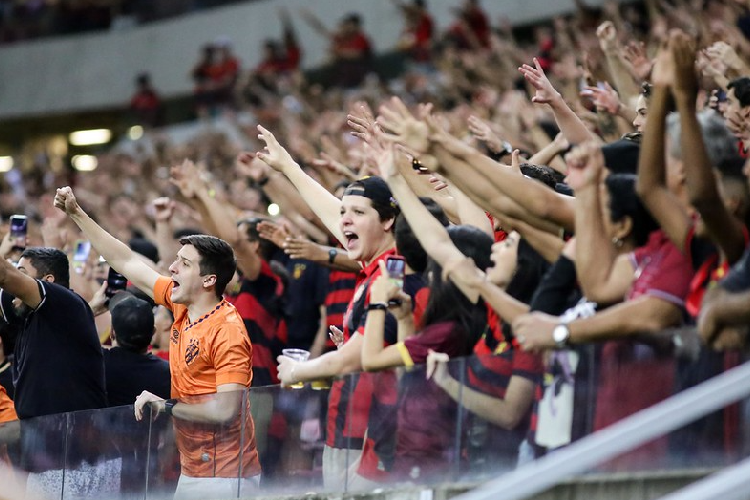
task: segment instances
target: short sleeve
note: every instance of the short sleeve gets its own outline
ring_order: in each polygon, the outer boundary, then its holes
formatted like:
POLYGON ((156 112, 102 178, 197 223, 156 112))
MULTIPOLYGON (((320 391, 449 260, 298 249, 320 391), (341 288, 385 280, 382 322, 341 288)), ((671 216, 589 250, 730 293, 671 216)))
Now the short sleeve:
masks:
POLYGON ((4 321, 10 325, 17 325, 21 323, 21 318, 19 317, 13 304, 14 296, 2 289, 0 289, 0 307, 4 321))
POLYGON ((252 347, 243 325, 232 323, 224 323, 218 328, 211 351, 216 375, 216 386, 233 383, 249 386, 252 379, 252 347))
POLYGON ((638 265, 636 272, 637 277, 628 296, 629 301, 644 295, 658 298, 682 307, 688 294, 694 271, 690 262, 685 255, 680 252, 675 245, 667 241, 656 251, 644 254, 637 259, 638 265))
POLYGON ((161 276, 155 282, 153 290, 153 296, 155 304, 161 305, 169 309, 170 311, 173 310, 173 304, 171 298, 172 294, 173 282, 171 279, 161 276))
POLYGON ((513 349, 512 372, 512 376, 519 376, 534 381, 536 381, 543 372, 543 363, 540 355, 518 349, 513 349))
POLYGON ((399 347, 399 351, 406 366, 425 363, 430 350, 447 354, 452 357, 456 356, 460 354, 459 344, 460 340, 459 336, 458 327, 453 323, 438 323, 440 324, 430 325, 417 335, 410 337, 403 342, 403 348, 399 347))

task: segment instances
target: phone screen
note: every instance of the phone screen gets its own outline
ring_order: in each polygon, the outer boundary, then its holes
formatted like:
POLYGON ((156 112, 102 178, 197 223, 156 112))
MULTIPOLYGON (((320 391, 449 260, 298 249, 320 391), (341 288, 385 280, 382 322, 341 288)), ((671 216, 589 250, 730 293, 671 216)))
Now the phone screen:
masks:
POLYGON ((90 241, 78 240, 76 246, 75 252, 72 259, 76 262, 86 262, 88 259, 91 247, 90 241))
POLYGON ((14 246, 16 247, 25 248, 26 244, 27 226, 27 218, 23 215, 12 215, 10 218, 10 236, 15 239, 14 246))
POLYGON ((107 288, 105 293, 108 297, 112 297, 116 292, 121 291, 126 289, 127 285, 127 278, 110 267, 109 273, 107 279, 107 288))
POLYGON ((403 287, 403 283, 405 271, 405 259, 398 257, 390 257, 386 259, 386 269, 389 278, 395 282, 401 287, 403 287))

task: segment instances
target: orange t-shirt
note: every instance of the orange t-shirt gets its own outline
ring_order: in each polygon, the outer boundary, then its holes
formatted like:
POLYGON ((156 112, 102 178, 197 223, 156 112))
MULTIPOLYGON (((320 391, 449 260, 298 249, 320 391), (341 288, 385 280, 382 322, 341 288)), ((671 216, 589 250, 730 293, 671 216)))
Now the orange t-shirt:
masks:
MULTIPOLYGON (((219 385, 234 383, 249 387, 252 379, 252 346, 243 322, 234 306, 223 300, 207 314, 191 322, 185 305, 171 303, 173 281, 162 276, 155 284, 153 292, 155 302, 173 311, 174 319, 170 340, 171 395, 188 403, 200 403, 215 394, 219 385)), ((242 477, 250 477, 261 473, 255 441, 254 426, 249 407, 249 398, 245 395, 236 394, 242 401, 237 417, 223 424, 204 424, 174 418, 176 440, 181 456, 182 474, 191 477, 238 477, 241 468, 242 477), (241 436, 243 410, 245 435, 241 436)))
POLYGON ((0 386, 0 424, 16 420, 18 420, 14 407, 14 403, 7 394, 7 393, 4 387, 0 386))

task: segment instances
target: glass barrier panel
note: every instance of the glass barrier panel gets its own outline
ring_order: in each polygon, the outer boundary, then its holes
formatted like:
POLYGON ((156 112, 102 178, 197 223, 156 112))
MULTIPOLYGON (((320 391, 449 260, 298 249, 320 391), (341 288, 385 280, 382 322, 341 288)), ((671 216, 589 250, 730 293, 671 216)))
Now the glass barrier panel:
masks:
POLYGON ((246 390, 180 398, 173 409, 173 417, 162 413, 149 415, 152 420, 149 447, 149 470, 147 490, 147 498, 173 497, 177 499, 227 499, 258 494, 260 478, 260 469, 253 422, 246 390))
POLYGON ((66 433, 67 445, 65 467, 63 499, 98 498, 143 498, 145 494, 149 451, 149 420, 135 421, 132 405, 106 409, 82 411, 67 414, 68 425, 66 433))
POLYGON ((325 419, 327 410, 329 390, 322 382, 315 385, 307 384, 297 388, 282 388, 278 386, 256 387, 249 390, 250 406, 255 422, 256 438, 262 471, 261 482, 261 494, 265 496, 270 495, 292 495, 313 492, 320 492, 324 490, 322 472, 326 425, 325 419))
POLYGON ((68 414, 58 414, 5 423, 0 426, 0 464, 9 464, 12 469, 9 474, 20 492, 24 490, 29 498, 38 498, 61 499, 63 494, 63 484, 66 456, 68 414))

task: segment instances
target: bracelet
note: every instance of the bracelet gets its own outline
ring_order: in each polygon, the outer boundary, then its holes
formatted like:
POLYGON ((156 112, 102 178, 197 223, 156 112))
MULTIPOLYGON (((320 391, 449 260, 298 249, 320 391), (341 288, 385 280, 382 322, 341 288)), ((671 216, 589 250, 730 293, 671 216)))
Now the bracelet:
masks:
POLYGON ((328 254, 329 254, 328 258, 328 262, 329 264, 333 264, 338 253, 336 249, 334 248, 330 248, 328 254))
POLYGON ((367 312, 375 310, 386 311, 388 307, 389 306, 385 303, 379 302, 375 303, 370 303, 367 307, 367 312))

